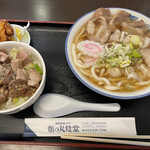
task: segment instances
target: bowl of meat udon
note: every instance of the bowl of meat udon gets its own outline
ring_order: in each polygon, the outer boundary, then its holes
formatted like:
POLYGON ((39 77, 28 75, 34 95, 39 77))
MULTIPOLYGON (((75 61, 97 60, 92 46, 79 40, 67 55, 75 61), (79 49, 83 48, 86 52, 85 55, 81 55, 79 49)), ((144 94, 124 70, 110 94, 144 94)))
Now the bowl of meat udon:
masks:
POLYGON ((16 113, 32 105, 38 98, 41 94, 43 90, 45 85, 46 75, 46 70, 44 61, 42 57, 37 50, 27 44, 20 42, 10 41, 6 41, 8 42, 1 42, 0 45, 0 114, 11 114, 16 113))
POLYGON ((144 15, 135 11, 127 9, 117 8, 99 8, 96 10, 86 14, 76 21, 70 30, 67 36, 65 46, 65 52, 68 64, 72 71, 79 80, 86 86, 92 90, 102 95, 113 98, 120 99, 135 99, 144 97, 150 95, 150 29, 150 19, 144 15))

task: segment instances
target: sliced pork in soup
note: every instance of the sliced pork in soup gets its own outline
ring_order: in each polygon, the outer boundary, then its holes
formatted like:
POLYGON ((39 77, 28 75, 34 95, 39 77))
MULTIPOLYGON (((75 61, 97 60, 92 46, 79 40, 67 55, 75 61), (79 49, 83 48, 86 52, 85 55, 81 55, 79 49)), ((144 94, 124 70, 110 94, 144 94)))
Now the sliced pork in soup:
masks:
POLYGON ((149 29, 146 25, 144 21, 140 19, 138 20, 132 20, 131 14, 124 10, 119 10, 114 14, 111 13, 111 10, 103 8, 98 8, 93 14, 93 15, 81 29, 77 33, 72 44, 72 55, 74 63, 81 73, 86 76, 88 80, 100 87, 110 91, 114 91, 129 92, 138 90, 146 87, 150 85, 150 38, 149 29))

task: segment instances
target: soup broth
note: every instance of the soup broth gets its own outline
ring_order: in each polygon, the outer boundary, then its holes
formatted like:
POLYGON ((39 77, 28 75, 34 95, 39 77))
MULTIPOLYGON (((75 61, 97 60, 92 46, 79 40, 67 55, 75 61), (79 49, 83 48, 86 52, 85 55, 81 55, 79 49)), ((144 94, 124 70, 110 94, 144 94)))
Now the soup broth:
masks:
POLYGON ((130 14, 123 10, 118 11, 116 14, 112 15, 109 9, 100 8, 95 11, 92 17, 88 20, 86 24, 81 27, 74 38, 72 46, 72 55, 74 63, 80 72, 91 82, 95 84, 100 87, 110 91, 116 91, 127 92, 136 91, 146 87, 150 85, 150 41, 148 29, 145 24, 143 20, 134 20, 130 19, 130 14))

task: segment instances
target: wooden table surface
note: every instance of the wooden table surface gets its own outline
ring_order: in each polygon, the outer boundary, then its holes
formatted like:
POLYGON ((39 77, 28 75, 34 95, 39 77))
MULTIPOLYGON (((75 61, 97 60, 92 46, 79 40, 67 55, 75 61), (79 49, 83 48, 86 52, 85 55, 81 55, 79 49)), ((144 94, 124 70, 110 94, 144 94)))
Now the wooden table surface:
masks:
POLYGON ((138 11, 150 17, 150 10, 149 12, 150 1, 148 0, 0 0, 0 19, 6 19, 23 20, 46 21, 71 22, 75 22, 79 17, 88 12, 96 9, 100 7, 117 7, 126 8, 138 11))

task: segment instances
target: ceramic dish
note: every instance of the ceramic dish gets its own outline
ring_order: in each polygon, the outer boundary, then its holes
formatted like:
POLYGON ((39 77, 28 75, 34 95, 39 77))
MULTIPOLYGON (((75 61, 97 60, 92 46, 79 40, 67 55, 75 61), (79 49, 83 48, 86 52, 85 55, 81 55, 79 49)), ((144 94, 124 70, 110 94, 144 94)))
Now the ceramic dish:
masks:
MULTIPOLYGON (((73 62, 72 54, 71 53, 72 43, 75 36, 75 35, 80 28, 90 19, 95 11, 93 11, 86 14, 77 20, 72 27, 69 32, 66 39, 65 48, 65 52, 68 64, 75 76, 86 86, 90 89, 102 95, 113 98, 120 99, 132 99, 141 98, 150 95, 150 87, 148 87, 139 91, 133 92, 115 92, 106 90, 103 88, 99 87, 92 83, 82 74, 81 73, 77 68, 73 62)), ((142 19, 148 27, 150 23, 150 19, 144 15, 138 12, 132 10, 119 8, 109 8, 112 14, 114 14, 119 10, 124 10, 130 13, 131 15, 130 14, 131 19, 135 20, 142 19)))
POLYGON ((25 50, 31 55, 33 60, 37 62, 41 68, 43 72, 42 75, 42 79, 38 88, 36 91, 30 98, 20 105, 16 107, 9 109, 4 110, 0 110, 0 114, 12 114, 20 111, 32 105, 38 98, 41 94, 43 90, 45 85, 46 75, 46 69, 44 61, 42 57, 36 49, 32 47, 27 44, 21 42, 9 41, 7 42, 1 42, 0 45, 0 49, 6 49, 8 53, 14 48, 18 48, 17 49, 21 48, 25 50))
POLYGON ((12 28, 13 26, 14 34, 11 40, 14 41, 22 42, 28 44, 30 44, 31 38, 29 33, 26 29, 19 25, 13 24, 11 24, 12 28))

